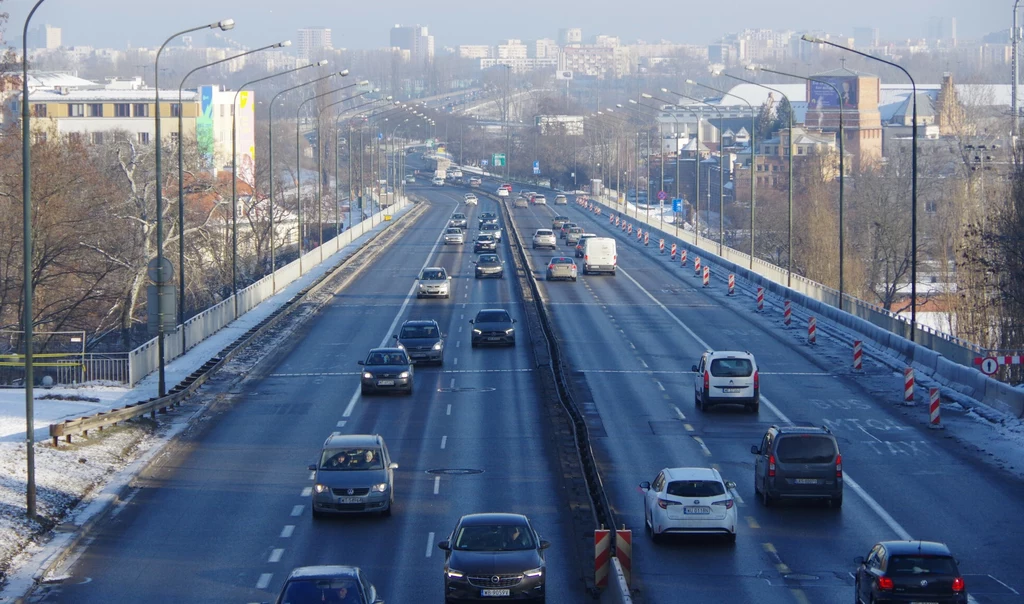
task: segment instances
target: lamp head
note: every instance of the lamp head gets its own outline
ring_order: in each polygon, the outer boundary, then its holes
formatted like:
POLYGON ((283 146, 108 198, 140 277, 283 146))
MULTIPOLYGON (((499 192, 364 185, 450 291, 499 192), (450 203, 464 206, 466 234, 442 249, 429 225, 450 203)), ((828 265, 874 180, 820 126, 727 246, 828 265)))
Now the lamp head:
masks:
POLYGON ((745 70, 750 71, 758 71, 759 68, 757 64, 750 63, 752 64, 748 64, 745 66, 745 70))
POLYGON ((337 73, 341 77, 345 77, 349 75, 349 69, 344 69, 337 73))
POLYGON ((723 69, 721 68, 715 68, 710 70, 711 75, 714 76, 719 76, 723 74, 723 69))
POLYGON ((636 100, 632 99, 629 99, 628 102, 632 104, 638 104, 636 100))
POLYGON ((357 83, 360 86, 365 86, 369 85, 369 81, 367 80, 362 80, 357 83))
POLYGON ((279 48, 284 47, 288 47, 292 44, 290 40, 284 40, 286 41, 279 42, 278 44, 274 45, 279 48))
POLYGON ((818 37, 809 34, 805 34, 801 36, 801 40, 812 43, 817 44, 821 44, 825 41, 818 37))
POLYGON ((223 31, 227 31, 234 28, 235 22, 233 19, 226 19, 218 22, 211 27, 211 29, 215 27, 219 28, 223 31))
POLYGON ((623 105, 620 103, 616 103, 615 107, 619 108, 623 108, 623 105))
POLYGON ((647 93, 642 93, 641 96, 643 98, 649 99, 653 99, 653 96, 647 93))
POLYGON ((374 88, 372 91, 372 92, 377 93, 381 92, 379 88, 374 88))
POLYGON ((695 85, 696 83, 694 80, 690 79, 686 79, 685 82, 686 84, 691 85, 695 85))
POLYGON ((325 60, 321 60, 314 64, 318 67, 322 67, 327 65, 329 61, 325 60))
POLYGON ((386 101, 390 101, 394 98, 390 95, 386 97, 385 98, 386 101))
MULTIPOLYGON (((668 93, 670 92, 666 87, 665 89, 664 87, 659 90, 663 93, 668 93)), ((687 83, 689 82, 688 80, 687 83)))

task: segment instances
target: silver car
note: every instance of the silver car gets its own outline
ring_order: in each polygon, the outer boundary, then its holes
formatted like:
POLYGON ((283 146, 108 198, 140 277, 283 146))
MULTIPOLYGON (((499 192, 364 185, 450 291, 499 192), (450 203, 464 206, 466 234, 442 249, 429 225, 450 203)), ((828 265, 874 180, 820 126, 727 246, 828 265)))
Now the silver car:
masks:
POLYGON ((394 502, 394 471, 399 465, 392 461, 383 438, 379 435, 332 434, 323 444, 317 463, 308 466, 309 470, 315 472, 312 493, 312 514, 315 519, 331 513, 354 513, 377 512, 390 517, 394 502))
POLYGON ((465 241, 464 233, 461 228, 451 227, 446 230, 444 237, 444 244, 457 244, 462 245, 465 241))
POLYGON ((548 247, 552 249, 557 249, 557 239, 554 233, 551 229, 537 229, 533 237, 532 246, 535 249, 539 247, 548 247))
POLYGON ((502 229, 498 224, 489 222, 481 225, 480 228, 480 233, 485 233, 493 235, 496 240, 501 241, 502 237, 502 229))
POLYGON ((528 208, 528 202, 527 198, 523 197, 517 197, 514 202, 513 207, 518 208, 528 208))
POLYGON ((544 195, 540 194, 533 195, 533 203, 536 205, 546 205, 546 199, 544 195))
POLYGON ((568 257, 552 257, 548 264, 546 278, 549 281, 562 279, 576 282, 577 278, 578 268, 573 259, 568 257))
POLYGON ((428 267, 423 270, 420 276, 417 291, 417 297, 432 296, 450 298, 450 282, 451 278, 443 267, 428 267))
POLYGON ((583 229, 579 227, 572 227, 568 229, 565 238, 567 245, 574 246, 578 243, 583 233, 583 229))
POLYGON ((556 205, 567 205, 567 197, 563 194, 558 194, 555 196, 554 203, 556 205))

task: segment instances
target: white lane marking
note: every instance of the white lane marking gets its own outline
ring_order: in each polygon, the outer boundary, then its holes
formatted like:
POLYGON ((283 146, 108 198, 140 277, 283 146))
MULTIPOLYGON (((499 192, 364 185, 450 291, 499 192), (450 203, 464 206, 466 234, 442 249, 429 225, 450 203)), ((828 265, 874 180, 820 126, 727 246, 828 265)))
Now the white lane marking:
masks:
POLYGON ((456 348, 459 348, 461 344, 461 341, 457 341, 456 344, 456 348))
POLYGON ((446 415, 450 416, 452 407, 450 403, 449 405, 448 403, 446 411, 446 415))
POLYGON ((882 440, 877 437, 866 430, 863 426, 859 426, 859 429, 867 435, 874 439, 879 443, 883 442, 882 440))
POLYGON ((450 388, 454 389, 455 385, 455 378, 452 378, 450 381, 450 388))
POLYGON ((678 408, 678 406, 673 405, 673 408, 679 420, 685 420, 686 418, 682 411, 678 408))
MULTIPOLYGON (((662 375, 692 375, 693 371, 671 370, 654 370, 644 371, 613 369, 573 369, 578 373, 641 373, 653 375, 655 374, 662 375)), ((761 376, 769 375, 780 376, 809 376, 836 377, 830 374, 824 373, 788 372, 775 372, 773 373, 759 372, 761 376)))
POLYGON ((343 420, 337 422, 336 426, 340 428, 345 427, 345 426, 347 423, 347 421, 343 420))
POLYGON ((447 435, 443 435, 441 441, 441 449, 445 449, 446 447, 447 439, 447 435))
POLYGON ((460 326, 459 329, 460 334, 463 330, 463 326, 460 326))
POLYGON ((701 449, 706 456, 712 456, 711 452, 701 437, 695 436, 691 436, 699 445, 701 449))
POLYGON ((293 517, 296 517, 301 515, 303 511, 304 507, 304 505, 294 505, 290 515, 293 517))
POLYGON ((282 557, 284 552, 284 548, 276 548, 272 550, 270 555, 268 559, 268 563, 275 563, 280 561, 282 557))
MULTIPOLYGON (((851 477, 849 473, 844 471, 844 480, 894 533, 904 540, 912 540, 910 534, 872 497, 851 477)), ((707 343, 698 336, 683 322, 630 275, 620 267, 619 272, 626 276, 643 293, 657 305, 676 323, 681 327, 701 346, 706 350, 712 349, 707 343)), ((766 407, 782 421, 788 424, 793 424, 791 420, 762 393, 760 400, 766 407)))
POLYGON ((256 589, 263 590, 267 588, 272 578, 272 573, 262 573, 259 578, 256 584, 256 589))
POLYGON ((741 496, 739 495, 738 491, 734 489, 730 489, 730 493, 732 494, 733 498, 737 503, 739 505, 745 505, 745 503, 741 496))
POLYGON ((428 535, 427 545, 426 552, 426 557, 431 557, 435 546, 434 545, 435 532, 430 532, 428 535))
POLYGON ((301 496, 303 497, 307 497, 311 496, 312 488, 310 487, 306 487, 302 489, 301 496))
POLYGON ((458 364, 458 358, 456 357, 453 364, 456 365, 458 364))
POLYGON ((522 368, 518 369, 474 369, 452 370, 454 369, 443 370, 442 373, 449 374, 489 373, 525 373, 534 371, 534 369, 528 368, 522 368))
POLYGON ((465 316, 464 314, 460 314, 460 320, 464 320, 464 316, 465 316))
POLYGON ((465 295, 464 293, 464 298, 468 298, 468 293, 466 293, 465 295))
POLYGON ((280 538, 290 538, 294 532, 295 529, 295 525, 285 525, 282 530, 280 534, 280 538))
POLYGON ((314 480, 316 475, 314 470, 310 474, 309 480, 314 480))
POLYGON ((656 380, 655 381, 661 391, 666 391, 666 389, 664 386, 660 381, 656 380))
POLYGON ((640 361, 644 367, 645 368, 649 368, 649 365, 642 359, 640 359, 640 361))
POLYGON ((440 476, 435 476, 433 492, 435 495, 439 494, 440 480, 440 476))

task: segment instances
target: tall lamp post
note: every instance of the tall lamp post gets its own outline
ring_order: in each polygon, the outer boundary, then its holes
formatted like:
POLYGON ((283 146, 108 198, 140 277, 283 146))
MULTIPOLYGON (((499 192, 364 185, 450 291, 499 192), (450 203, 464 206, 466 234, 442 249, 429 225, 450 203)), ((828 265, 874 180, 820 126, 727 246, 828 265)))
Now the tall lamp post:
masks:
POLYGON ((842 50, 897 68, 907 76, 912 86, 912 169, 911 248, 911 319, 910 340, 914 342, 916 338, 917 316, 917 258, 918 254, 917 237, 917 227, 918 197, 917 193, 918 159, 918 116, 916 83, 913 78, 905 68, 893 62, 813 36, 805 34, 800 38, 810 43, 827 45, 842 50))
MULTIPOLYGON (((335 119, 335 186, 335 193, 334 197, 336 206, 340 200, 340 181, 339 177, 340 159, 340 120, 346 111, 340 111, 335 119)), ((376 99, 355 106, 349 109, 350 111, 381 102, 384 99, 376 99)), ((336 209, 336 231, 340 234, 341 230, 339 214, 341 209, 336 209)), ((351 153, 349 159, 349 183, 351 184, 351 153)), ((349 223, 351 228, 351 185, 350 187, 350 210, 349 223)), ((387 99, 391 99, 390 95, 387 99)))
MULTIPOLYGON (((159 48, 155 56, 154 69, 154 82, 155 102, 154 109, 155 131, 155 188, 157 224, 157 267, 156 272, 159 278, 159 288, 170 275, 164 275, 164 251, 162 181, 162 151, 161 132, 162 116, 160 108, 159 83, 159 58, 166 45, 179 36, 205 29, 220 29, 224 31, 232 29, 235 24, 234 19, 226 19, 217 22, 180 31, 169 37, 159 48)), ((158 288, 157 307, 158 356, 159 360, 158 377, 158 396, 166 396, 164 328, 164 311, 158 288)))
POLYGON ((793 249, 792 241, 793 211, 793 193, 794 189, 793 174, 793 157, 794 153, 793 142, 793 112, 792 105, 787 96, 779 90, 765 85, 720 71, 715 71, 713 75, 719 75, 763 88, 776 93, 786 100, 790 108, 788 113, 789 121, 789 133, 787 149, 788 161, 788 222, 787 265, 787 287, 791 286, 793 249))
MULTIPOLYGON (((179 282, 178 315, 178 325, 184 325, 185 277, 184 229, 185 217, 184 209, 183 152, 183 90, 186 80, 193 74, 200 70, 230 61, 265 50, 291 46, 291 41, 284 41, 240 53, 233 56, 196 67, 187 73, 180 82, 178 92, 178 128, 177 132, 178 154, 178 222, 179 256, 178 278, 179 282)), ((186 349, 186 329, 181 329, 181 349, 183 353, 186 349)))
POLYGON ((842 96, 838 88, 828 81, 811 77, 806 77, 774 70, 760 66, 753 66, 763 72, 794 78, 826 85, 834 91, 839 109, 838 145, 839 151, 839 197, 838 201, 839 215, 838 233, 839 237, 839 293, 838 308, 843 311, 844 281, 844 236, 845 232, 844 225, 844 184, 845 180, 844 141, 844 113, 842 96))
POLYGON ((1019 130, 1020 117, 1019 108, 1019 42, 1021 37, 1018 27, 1018 12, 1020 0, 1015 0, 1013 8, 1012 29, 1011 33, 1012 51, 1012 134, 1015 138, 1019 130))
MULTIPOLYGON (((751 112, 751 120, 750 141, 749 146, 751 155, 750 168, 750 247, 749 268, 753 271, 753 263, 755 251, 754 243, 755 237, 754 233, 755 205, 756 161, 756 120, 757 114, 754 110, 753 105, 743 97, 733 95, 726 91, 687 79, 685 83, 707 89, 723 95, 722 98, 726 96, 732 96, 741 100, 747 105, 751 112)), ((664 88, 662 88, 662 92, 671 92, 664 88)))
MULTIPOLYGON (((349 151, 349 159, 348 163, 349 169, 348 181, 349 187, 349 203, 350 207, 349 216, 349 221, 350 225, 355 224, 353 204, 356 200, 353 171, 354 156, 352 150, 352 144, 354 139, 352 121, 364 114, 372 112, 376 108, 371 108, 359 112, 349 117, 348 121, 349 129, 348 143, 349 151)), ((362 182, 362 148, 360 145, 360 188, 359 201, 361 202, 362 196, 361 192, 362 182)), ((346 113, 340 112, 336 119, 336 130, 341 119, 346 113)), ((380 98, 352 109, 380 102, 380 98)), ((402 106, 401 102, 395 101, 394 106, 402 106)), ((360 125, 360 141, 362 131, 360 125)), ((361 213, 362 215, 362 208, 360 205, 361 213)))

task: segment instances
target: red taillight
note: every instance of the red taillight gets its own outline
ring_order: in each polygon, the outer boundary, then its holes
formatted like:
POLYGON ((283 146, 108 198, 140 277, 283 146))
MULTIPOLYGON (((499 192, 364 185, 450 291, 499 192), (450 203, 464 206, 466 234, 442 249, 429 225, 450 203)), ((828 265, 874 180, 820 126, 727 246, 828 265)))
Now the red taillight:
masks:
POLYGON ((842 478, 842 458, 841 454, 837 454, 836 459, 836 478, 842 478))
POLYGON ((963 591, 965 587, 965 583, 962 577, 956 577, 953 581, 952 586, 952 590, 958 593, 963 591))
POLYGON ((754 374, 753 375, 753 386, 755 390, 759 390, 759 372, 755 370, 754 374))
POLYGON ((768 477, 774 477, 776 473, 776 466, 775 462, 774 455, 770 455, 768 462, 768 477))
POLYGON ((549 270, 554 270, 555 266, 554 264, 550 264, 548 267, 549 270))
POLYGON ((710 376, 709 371, 705 370, 703 378, 703 387, 705 391, 709 391, 710 380, 710 376))
POLYGON ((712 505, 724 505, 727 510, 732 508, 734 504, 734 499, 727 499, 729 500, 718 501, 713 503, 712 505))
POLYGON ((658 501, 658 506, 662 509, 667 509, 668 506, 679 505, 679 503, 674 501, 667 500, 659 498, 658 501))
POLYGON ((892 590, 894 587, 894 583, 892 579, 888 577, 878 577, 877 582, 878 588, 882 590, 892 590))

